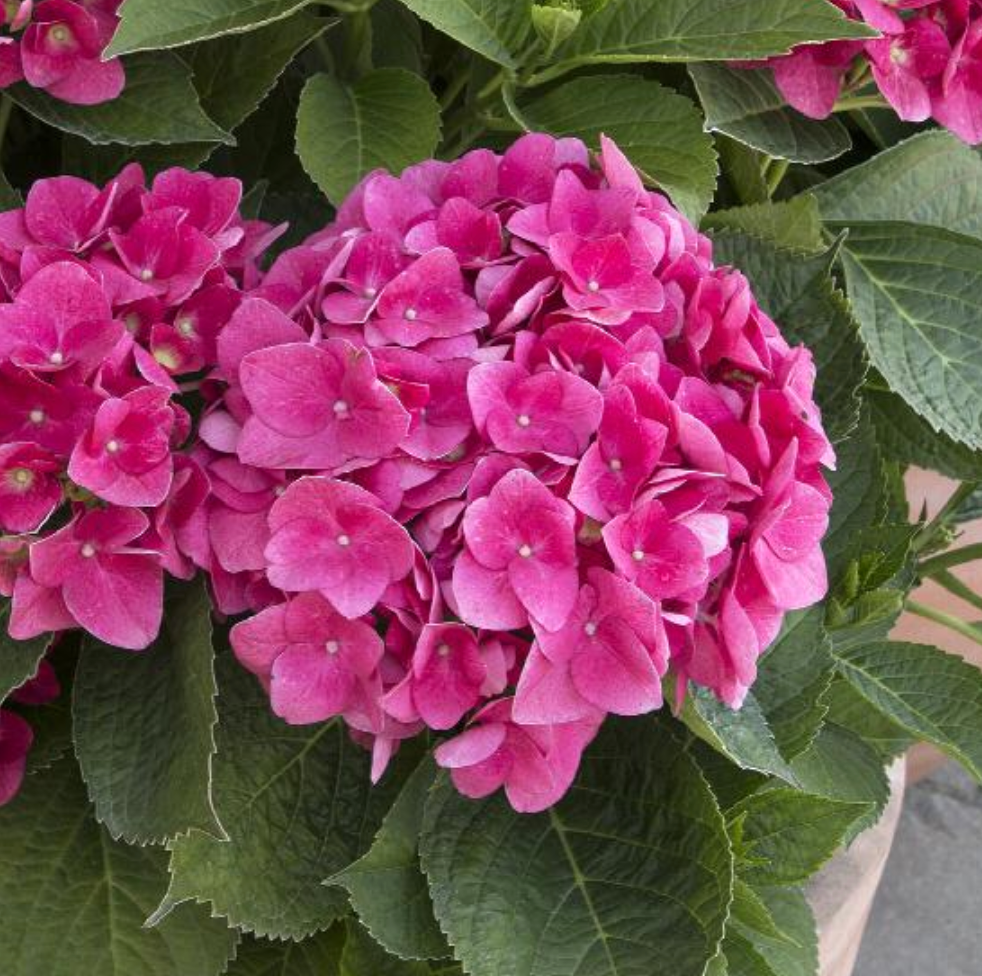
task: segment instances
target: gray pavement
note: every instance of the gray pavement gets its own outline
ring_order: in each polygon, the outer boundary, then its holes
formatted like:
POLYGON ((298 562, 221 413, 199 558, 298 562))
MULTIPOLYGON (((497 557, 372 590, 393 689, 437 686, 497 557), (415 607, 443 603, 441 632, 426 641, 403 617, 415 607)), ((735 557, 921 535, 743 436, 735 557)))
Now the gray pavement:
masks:
POLYGON ((897 836, 875 904, 854 976, 982 976, 982 788, 956 765, 949 765, 908 790, 897 836))

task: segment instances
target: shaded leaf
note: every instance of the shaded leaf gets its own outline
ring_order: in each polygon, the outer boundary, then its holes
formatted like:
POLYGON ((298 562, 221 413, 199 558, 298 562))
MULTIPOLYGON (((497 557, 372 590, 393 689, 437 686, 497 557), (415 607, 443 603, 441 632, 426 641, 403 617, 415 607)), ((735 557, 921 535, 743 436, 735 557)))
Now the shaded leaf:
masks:
POLYGON ((147 50, 171 48, 224 35, 244 33, 282 19, 309 4, 312 0, 208 0, 198 3, 162 4, 157 0, 126 0, 121 11, 121 22, 105 55, 111 56, 147 50))
POLYGON ((803 251, 824 251, 821 219, 815 199, 806 194, 788 200, 775 203, 767 202, 708 213, 703 221, 703 229, 736 231, 761 239, 780 248, 803 251))
POLYGON ((418 845, 427 793, 434 780, 437 767, 428 757, 410 776, 385 819, 369 851, 360 859, 330 879, 328 883, 343 885, 348 891, 352 906, 373 938, 391 953, 404 958, 427 959, 449 955, 449 949, 436 921, 428 888, 419 863, 418 845))
POLYGON ((115 838, 137 843, 161 843, 194 828, 223 837, 211 798, 216 693, 209 596, 201 582, 180 587, 175 597, 167 601, 160 637, 147 649, 139 653, 126 652, 91 639, 85 641, 79 660, 73 692, 74 740, 82 772, 98 818, 115 838))
MULTIPOLYGON (((347 934, 340 961, 339 976, 433 976, 435 971, 428 962, 402 959, 387 953, 384 948, 374 941, 369 933, 354 920, 349 919, 346 925, 347 934)), ((463 973, 459 967, 451 968, 452 964, 446 964, 445 972, 463 973)))
POLYGON ((890 720, 867 699, 854 689, 853 685, 841 677, 836 677, 826 697, 829 708, 827 720, 846 729, 859 736, 874 749, 885 764, 907 750, 915 741, 912 735, 890 720))
POLYGON ((777 88, 769 70, 732 69, 724 65, 706 62, 688 66, 705 112, 707 129, 720 132, 772 157, 801 163, 814 164, 837 158, 851 148, 851 139, 845 126, 833 115, 824 120, 810 119, 789 106, 777 88))
POLYGON ((522 120, 532 128, 547 131, 555 135, 581 137, 596 149, 601 132, 613 139, 650 181, 665 190, 679 209, 696 222, 706 211, 714 195, 717 172, 716 156, 711 137, 703 131, 700 113, 692 101, 657 83, 634 75, 603 75, 575 79, 554 88, 545 95, 521 106, 522 120))
POLYGON ((185 900, 209 901, 215 913, 228 918, 232 925, 258 935, 300 939, 325 928, 348 911, 343 890, 325 886, 323 880, 353 863, 367 848, 400 785, 400 769, 413 757, 404 749, 382 783, 373 787, 369 780, 369 754, 353 742, 342 722, 333 722, 307 726, 288 726, 271 713, 268 700, 256 681, 228 653, 218 659, 219 711, 213 793, 217 813, 230 839, 224 843, 196 830, 172 844, 171 885, 156 919, 185 900))
POLYGON ((566 976, 573 971, 599 976, 641 972, 653 976, 701 976, 721 940, 732 884, 729 842, 716 803, 698 769, 663 722, 648 720, 608 722, 592 747, 568 796, 551 810, 539 815, 516 814, 500 794, 479 802, 467 799, 456 792, 446 775, 442 775, 428 800, 421 852, 438 917, 466 970, 474 976, 566 976))
POLYGON ((59 100, 22 82, 8 89, 7 94, 20 106, 44 122, 97 144, 118 143, 125 145, 234 142, 229 135, 209 118, 202 109, 192 82, 190 69, 180 58, 166 51, 139 55, 126 61, 127 81, 122 94, 112 101, 92 106, 73 105, 59 100))
MULTIPOLYGON (((753 934, 751 938, 755 953, 763 958, 779 976, 814 976, 819 971, 818 940, 815 922, 808 902, 800 889, 783 887, 775 888, 764 887, 755 889, 784 937, 778 939, 758 933, 753 934)), ((747 934, 746 928, 741 928, 742 933, 747 934)))
POLYGON ((396 173, 409 165, 432 155, 439 139, 440 125, 439 107, 427 83, 416 75, 399 68, 385 68, 370 72, 351 87, 324 73, 310 79, 303 91, 297 121, 297 151, 306 170, 333 203, 339 204, 360 179, 373 169, 384 168, 396 173))
POLYGON ((248 935, 244 936, 236 952, 236 957, 227 970, 225 976, 337 976, 345 937, 345 927, 339 924, 300 942, 263 940, 248 935))
POLYGON ((10 693, 18 688, 36 674, 40 662, 46 652, 51 640, 50 635, 43 635, 27 641, 18 641, 8 636, 10 609, 10 600, 2 599, 0 603, 0 704, 4 701, 10 693))
POLYGON ((158 849, 136 847, 114 842, 93 818, 74 760, 67 757, 45 772, 28 778, 15 801, 0 810, 0 948, 5 976, 78 976, 81 972, 109 976, 213 976, 222 971, 236 944, 238 935, 198 906, 184 905, 155 930, 142 929, 143 922, 159 900, 166 886, 166 854, 158 849))

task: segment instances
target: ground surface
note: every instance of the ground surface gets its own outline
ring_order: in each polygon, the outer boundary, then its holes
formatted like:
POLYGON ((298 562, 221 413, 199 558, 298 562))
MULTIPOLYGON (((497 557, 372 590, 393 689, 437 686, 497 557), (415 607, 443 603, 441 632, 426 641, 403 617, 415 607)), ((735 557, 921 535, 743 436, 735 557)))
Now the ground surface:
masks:
POLYGON ((854 976, 980 976, 982 972, 982 789, 957 767, 950 764, 908 790, 897 836, 873 911, 854 976))

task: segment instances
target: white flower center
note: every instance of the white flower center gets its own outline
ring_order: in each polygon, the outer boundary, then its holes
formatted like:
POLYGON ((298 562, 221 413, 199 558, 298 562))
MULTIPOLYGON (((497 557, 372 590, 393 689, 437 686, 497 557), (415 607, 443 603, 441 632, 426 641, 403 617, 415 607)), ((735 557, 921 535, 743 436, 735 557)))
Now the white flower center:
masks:
POLYGON ((154 271, 150 268, 143 268, 140 273, 140 279, 145 282, 148 282, 154 278, 154 271))
POLYGON ((45 422, 46 416, 45 411, 39 408, 30 410, 29 417, 30 422, 36 425, 39 425, 45 422))
POLYGON ((54 365, 62 365, 64 362, 64 354, 60 351, 56 350, 50 354, 49 359, 50 363, 54 365))
POLYGON ((91 543, 86 543, 81 546, 80 553, 85 558, 92 558, 96 552, 95 548, 91 543))
POLYGON ((418 316, 418 312, 415 308, 409 307, 404 312, 404 319, 411 321, 415 320, 418 316))
POLYGON ((523 558, 530 558, 533 553, 532 547, 526 543, 520 546, 518 550, 518 554, 523 558))
POLYGON ((516 421, 519 426, 525 428, 529 427, 531 423, 531 419, 529 415, 524 413, 517 416, 516 421))
POLYGON ((609 462, 609 466, 612 471, 618 472, 622 470, 623 466, 622 461, 618 458, 612 458, 609 462))
POLYGON ((590 637, 594 637, 598 630, 598 626, 594 621, 590 621, 585 624, 584 629, 585 633, 590 637))
POLYGON ((643 561, 645 554, 643 550, 639 549, 634 549, 631 554, 633 560, 637 562, 643 561))
POLYGON ((590 279, 587 284, 587 289, 592 293, 597 293, 600 289, 600 285, 599 281, 595 279, 590 279))
POLYGON ((194 323, 192 319, 188 318, 182 318, 177 321, 176 325, 178 332, 185 336, 191 336, 194 332, 194 323))
POLYGON ((114 439, 111 440, 106 443, 106 451, 111 454, 117 453, 120 449, 120 445, 118 441, 114 439))
POLYGON ((451 652, 451 649, 449 645, 445 643, 438 645, 437 654, 441 657, 445 658, 449 656, 451 652))
POLYGON ((326 643, 325 647, 328 654, 333 655, 337 654, 340 649, 340 645, 338 641, 330 638, 326 643))
POLYGON ((33 482, 34 476, 32 471, 26 468, 20 467, 12 469, 10 473, 10 478, 16 488, 28 489, 33 482))
POLYGON ((342 399, 337 399, 333 405, 333 410, 336 415, 343 415, 348 413, 349 409, 348 403, 342 399))
POLYGON ((350 546, 351 542, 350 537, 346 534, 339 534, 336 539, 337 544, 342 547, 346 547, 350 546))
POLYGON ((362 293, 364 298, 370 300, 375 298, 378 293, 376 288, 372 287, 366 287, 362 293))

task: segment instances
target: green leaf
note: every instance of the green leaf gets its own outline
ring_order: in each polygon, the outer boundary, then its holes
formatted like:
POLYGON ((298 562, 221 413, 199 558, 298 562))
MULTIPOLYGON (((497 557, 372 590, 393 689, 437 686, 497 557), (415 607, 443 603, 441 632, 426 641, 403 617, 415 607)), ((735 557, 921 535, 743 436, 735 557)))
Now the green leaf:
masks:
POLYGON ((22 82, 6 90, 7 94, 20 106, 44 122, 96 144, 117 143, 128 145, 222 142, 233 144, 234 140, 203 112, 192 82, 190 68, 174 54, 158 52, 134 57, 126 61, 127 81, 122 94, 112 101, 92 106, 73 105, 59 100, 22 82))
POLYGON ((840 441, 855 429, 859 421, 860 403, 859 390, 866 376, 867 364, 857 325, 848 302, 829 275, 829 265, 835 249, 825 254, 809 255, 779 248, 768 242, 743 233, 735 234, 725 231, 714 235, 714 252, 717 263, 730 263, 746 275, 762 308, 775 320, 790 344, 803 343, 812 350, 818 372, 815 395, 823 414, 823 423, 832 441, 840 441))
POLYGON ((438 958, 449 954, 449 949, 435 919, 429 891, 419 863, 418 844, 427 792, 434 781, 436 766, 427 758, 412 774, 387 815, 368 853, 329 880, 329 884, 340 884, 348 890, 352 906, 374 939, 392 953, 400 957, 419 959, 438 958))
POLYGON ((937 226, 982 238, 982 159, 977 152, 946 131, 933 130, 913 137, 820 185, 813 190, 825 220, 849 223, 861 221, 903 221, 937 226))
POLYGON ((228 34, 241 34, 285 18, 308 4, 312 0, 204 0, 198 3, 162 4, 157 0, 126 0, 121 12, 121 22, 106 53, 107 57, 140 51, 172 48, 228 34))
POLYGON ((69 756, 44 773, 28 778, 15 801, 0 810, 0 952, 5 976, 77 976, 82 973, 104 976, 213 976, 222 971, 236 944, 237 934, 196 906, 184 906, 154 930, 143 929, 143 922, 159 900, 166 885, 166 854, 159 849, 134 847, 114 842, 93 818, 74 761, 69 756))
POLYGON ((530 0, 400 0, 404 5, 439 31, 448 35, 463 45, 506 68, 515 70, 519 65, 522 54, 530 43, 532 32, 530 0))
POLYGON ((731 60, 759 58, 785 53, 797 44, 832 39, 871 37, 875 33, 863 25, 846 19, 831 3, 810 0, 743 0, 610 0, 603 10, 585 21, 568 43, 557 52, 557 57, 581 64, 604 62, 731 60))
POLYGON ((842 253, 849 293, 872 361, 893 390, 936 429, 973 448, 982 448, 982 334, 977 327, 982 307, 982 240, 909 222, 852 224, 842 253))
POLYGON ((882 461, 868 414, 864 412, 857 429, 851 436, 837 446, 837 469, 825 475, 834 498, 828 531, 823 542, 830 580, 835 581, 848 564, 856 533, 883 521, 886 511, 885 480, 882 461))
POLYGON ((982 451, 973 450, 934 430, 898 396, 888 391, 870 388, 865 394, 876 430, 878 443, 887 459, 934 470, 956 480, 982 480, 982 451))
POLYGON ((834 159, 851 149, 851 139, 845 126, 833 115, 824 120, 810 119, 788 106, 768 71, 732 69, 720 64, 705 62, 688 66, 705 112, 707 130, 720 132, 770 156, 799 163, 814 164, 834 159))
POLYGON ((807 792, 833 799, 870 804, 870 811, 867 816, 856 821, 846 838, 847 842, 874 823, 882 813, 890 797, 890 789, 882 758, 854 732, 831 723, 826 723, 808 749, 791 763, 801 785, 807 792))
POLYGON ((762 173, 767 162, 767 157, 747 146, 718 132, 715 137, 715 141, 720 160, 721 172, 732 191, 732 198, 728 203, 747 205, 768 203, 770 199, 769 189, 762 173))
MULTIPOLYGON (((379 945, 363 927, 353 920, 349 919, 346 925, 347 935, 340 961, 339 976, 432 976, 434 970, 429 963, 402 959, 387 953, 383 947, 379 945)), ((457 973, 461 972, 458 966, 454 968, 457 973)), ((452 971, 448 963, 447 972, 452 971)))
POLYGON ((787 616, 780 636, 760 660, 754 692, 761 706, 783 756, 790 760, 808 748, 823 722, 827 709, 823 699, 835 672, 830 643, 823 626, 824 608, 820 606, 807 611, 787 616))
POLYGON ((731 923, 758 935, 763 935, 779 941, 789 939, 777 926, 769 909, 757 891, 738 876, 734 884, 734 896, 731 908, 731 923))
POLYGON ((279 77, 299 52, 333 23, 303 13, 244 36, 224 37, 195 46, 188 54, 187 60, 193 70, 195 84, 204 110, 221 127, 230 132, 253 112, 274 86, 279 77))
POLYGON ((872 805, 834 800, 781 787, 761 791, 740 802, 728 812, 729 821, 738 824, 745 861, 738 866, 741 878, 752 885, 794 885, 807 880, 834 854, 857 821, 869 814, 872 805))
POLYGON ((91 639, 85 642, 78 664, 73 692, 74 737, 78 759, 98 818, 114 837, 132 843, 162 843, 194 828, 222 837, 223 832, 215 813, 211 795, 216 693, 209 598, 202 582, 180 587, 175 597, 167 601, 160 637, 146 650, 139 653, 124 652, 91 639))
POLYGON ((717 965, 719 973, 728 976, 781 976, 755 948, 751 940, 745 937, 735 926, 731 926, 727 931, 722 948, 723 963, 717 965))
MULTIPOLYGON (((764 959, 778 976, 814 976, 819 971, 818 940, 815 923, 810 907, 802 891, 796 888, 780 887, 763 887, 755 890, 770 913, 781 933, 782 938, 776 938, 760 933, 750 933, 750 939, 755 953, 764 959)), ((748 931, 744 926, 740 926, 740 931, 747 937, 748 931)))
POLYGON ((246 935, 238 947, 235 960, 230 964, 224 976, 337 976, 342 951, 344 946, 345 930, 343 925, 338 924, 323 932, 299 942, 265 940, 246 935))
POLYGON ((693 733, 742 768, 777 776, 792 784, 797 783, 794 775, 781 753, 758 702, 753 694, 748 694, 740 710, 734 710, 721 703, 706 689, 694 686, 689 689, 681 715, 682 720, 693 733))
POLYGON ((582 11, 575 7, 553 6, 542 4, 533 4, 531 8, 531 16, 533 27, 544 46, 547 58, 561 44, 569 38, 577 28, 582 18, 582 11))
POLYGON ((10 183, 4 173, 0 170, 0 212, 12 209, 16 209, 23 206, 23 199, 21 195, 10 183))
POLYGON ((547 131, 559 136, 578 136, 597 148, 601 132, 613 139, 650 181, 663 188, 686 215, 697 222, 712 201, 717 173, 716 157, 711 137, 703 131, 701 115, 692 101, 653 81, 634 75, 601 75, 574 79, 521 106, 522 119, 532 128, 547 131))
POLYGON ((829 708, 827 719, 830 723, 840 726, 859 736, 874 749, 885 764, 905 752, 915 741, 912 735, 890 720, 866 698, 853 688, 852 684, 842 677, 836 677, 826 697, 829 708))
POLYGON ((420 21, 397 0, 380 0, 371 7, 372 45, 372 62, 376 68, 389 67, 400 67, 417 74, 423 74, 424 48, 420 21))
POLYGON ((473 976, 566 976, 574 972, 602 976, 641 972, 649 976, 702 976, 722 937, 732 883, 730 846, 718 808, 699 770, 663 721, 608 721, 596 743, 589 749, 569 795, 549 811, 536 815, 515 813, 500 794, 478 802, 459 795, 445 774, 438 780, 427 805, 421 853, 439 919, 465 969, 473 976))
POLYGON ((343 869, 364 853, 400 786, 401 773, 412 754, 404 749, 382 783, 373 787, 369 779, 369 754, 353 742, 341 721, 305 726, 288 726, 272 714, 268 700, 254 678, 241 667, 230 653, 218 657, 219 711, 213 793, 217 813, 230 839, 224 843, 196 830, 172 844, 171 887, 155 918, 162 918, 171 908, 189 899, 210 902, 214 913, 228 918, 233 926, 264 936, 301 939, 325 928, 348 911, 343 890, 323 885, 323 880, 343 869))
POLYGON ((18 641, 8 636, 8 629, 11 605, 9 600, 4 599, 0 601, 0 704, 4 701, 10 693, 18 688, 37 673, 37 669, 51 642, 51 635, 43 635, 27 641, 18 641))
POLYGON ((375 168, 384 168, 396 173, 409 165, 432 155, 439 139, 440 125, 439 107, 427 83, 418 76, 400 68, 383 68, 367 74, 351 87, 326 74, 319 74, 310 79, 303 91, 297 121, 297 151, 306 170, 333 203, 339 204, 361 178, 375 168))
POLYGON ((822 224, 816 201, 805 193, 788 201, 761 203, 718 211, 706 215, 702 223, 703 229, 736 231, 763 240, 779 248, 809 252, 823 251, 825 247, 822 236, 822 224))
POLYGON ((982 671, 954 655, 949 655, 934 647, 909 643, 883 641, 862 646, 836 650, 839 671, 854 689, 894 723, 918 738, 932 743, 963 765, 977 779, 982 781, 982 671))

